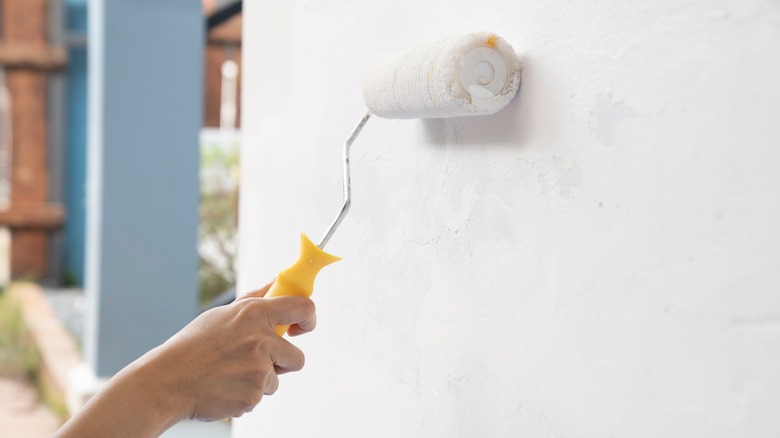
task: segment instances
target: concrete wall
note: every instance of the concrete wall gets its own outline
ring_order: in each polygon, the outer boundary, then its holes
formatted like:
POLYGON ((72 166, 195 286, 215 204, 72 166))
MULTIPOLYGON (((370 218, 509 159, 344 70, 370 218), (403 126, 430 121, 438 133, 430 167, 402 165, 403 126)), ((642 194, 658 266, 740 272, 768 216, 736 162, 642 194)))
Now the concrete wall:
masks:
POLYGON ((315 292, 320 326, 315 333, 295 341, 308 355, 303 373, 282 377, 280 391, 238 422, 233 436, 466 437, 767 437, 780 435, 780 230, 780 86, 780 6, 774 1, 557 2, 522 0, 264 2, 246 2, 239 291, 261 286, 294 259, 299 229, 320 237, 341 202, 340 146, 363 113, 361 72, 374 55, 440 37, 476 30, 495 30, 515 45, 525 62, 521 95, 504 111, 491 117, 422 121, 371 120, 353 148, 353 209, 328 248, 345 259, 322 272, 315 292))

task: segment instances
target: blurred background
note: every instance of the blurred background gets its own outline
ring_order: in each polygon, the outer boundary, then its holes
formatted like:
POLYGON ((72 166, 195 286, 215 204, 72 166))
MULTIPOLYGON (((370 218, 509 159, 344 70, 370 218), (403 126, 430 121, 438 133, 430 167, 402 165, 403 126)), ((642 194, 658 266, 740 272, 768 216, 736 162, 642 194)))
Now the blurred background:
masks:
MULTIPOLYGON (((239 187, 240 105, 242 2, 223 0, 157 2, 89 2, 85 0, 0 0, 0 286, 0 375, 5 376, 0 387, 0 433, 22 427, 52 427, 68 414, 67 388, 74 368, 84 367, 84 382, 97 382, 172 333, 202 310, 232 301, 234 295, 237 213, 239 187), (99 307, 101 289, 117 289, 117 296, 131 296, 132 308, 147 321, 142 329, 120 322, 128 307, 109 293, 99 307), (43 311, 63 333, 38 332, 24 322, 30 307, 43 311), (61 340, 64 357, 48 359, 63 371, 47 369, 46 355, 35 338, 61 340), (35 417, 35 402, 39 398, 56 414, 48 423, 35 417), (166 318, 155 318, 153 309, 168 308, 166 318), (170 217, 164 225, 153 219, 158 213, 170 217), (125 145, 131 156, 115 152, 125 145), (114 26, 111 20, 121 20, 126 25, 114 26), (178 292, 168 294, 173 284, 178 292), (153 269, 162 264, 170 269, 153 269)), ((89 393, 91 384, 85 383, 82 396, 89 393)))
MULTIPOLYGON (((0 256, 0 282, 23 278, 55 286, 83 286, 85 253, 87 141, 87 0, 37 1, 3 1, 3 21, 0 25, 0 116, 0 201, 3 209, 0 223, 13 239, 3 238, 0 256)), ((206 23, 208 31, 204 48, 203 115, 200 145, 203 159, 203 205, 201 299, 207 300, 232 285, 234 276, 232 265, 235 252, 231 229, 235 228, 235 197, 227 201, 223 194, 237 192, 238 133, 240 104, 241 14, 229 1, 203 0, 203 11, 206 16, 213 15, 206 23)))

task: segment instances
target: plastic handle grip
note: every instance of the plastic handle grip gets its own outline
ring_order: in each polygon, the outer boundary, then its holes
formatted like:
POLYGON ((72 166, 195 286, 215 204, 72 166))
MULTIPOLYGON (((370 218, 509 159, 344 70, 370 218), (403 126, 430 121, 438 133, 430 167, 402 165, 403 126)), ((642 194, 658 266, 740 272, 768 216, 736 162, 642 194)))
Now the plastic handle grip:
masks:
MULTIPOLYGON (((300 252, 297 261, 290 267, 280 272, 270 290, 266 293, 265 297, 288 296, 296 296, 311 297, 316 276, 322 268, 341 259, 341 258, 327 253, 316 246, 305 234, 301 232, 300 239, 300 252)), ((277 326, 275 332, 282 337, 290 326, 277 326)))

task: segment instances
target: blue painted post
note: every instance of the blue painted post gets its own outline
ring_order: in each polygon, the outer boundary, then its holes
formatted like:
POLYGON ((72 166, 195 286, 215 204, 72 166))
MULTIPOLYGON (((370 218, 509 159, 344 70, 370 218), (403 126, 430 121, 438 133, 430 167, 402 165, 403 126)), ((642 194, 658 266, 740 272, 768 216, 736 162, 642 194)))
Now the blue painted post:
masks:
POLYGON ((86 197, 87 101, 87 0, 66 0, 66 26, 69 60, 66 70, 66 134, 65 202, 67 215, 64 230, 64 272, 66 280, 78 286, 83 286, 84 269, 86 197))
POLYGON ((204 21, 199 0, 89 0, 89 94, 88 117, 86 291, 88 305, 85 346, 86 360, 97 377, 109 376, 180 329, 197 314, 197 261, 196 248, 199 197, 198 174, 198 134, 201 122, 204 21))

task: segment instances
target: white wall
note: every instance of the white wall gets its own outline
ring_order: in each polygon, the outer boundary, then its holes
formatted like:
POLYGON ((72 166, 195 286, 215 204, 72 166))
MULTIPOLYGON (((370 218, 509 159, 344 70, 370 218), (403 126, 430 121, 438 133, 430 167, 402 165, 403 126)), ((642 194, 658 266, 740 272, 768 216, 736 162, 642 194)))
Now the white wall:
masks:
POLYGON ((780 433, 780 6, 776 1, 657 0, 652 2, 495 0, 401 0, 281 1, 245 1, 245 52, 239 291, 261 286, 295 258, 299 229, 319 238, 341 203, 340 146, 363 113, 361 73, 373 55, 445 36, 478 30, 494 30, 515 45, 525 61, 521 94, 504 112, 489 117, 422 121, 371 120, 353 148, 353 209, 328 248, 345 259, 322 272, 315 293, 320 324, 315 333, 294 341, 308 354, 305 371, 282 378, 280 391, 236 423, 236 437, 777 437, 780 433))

